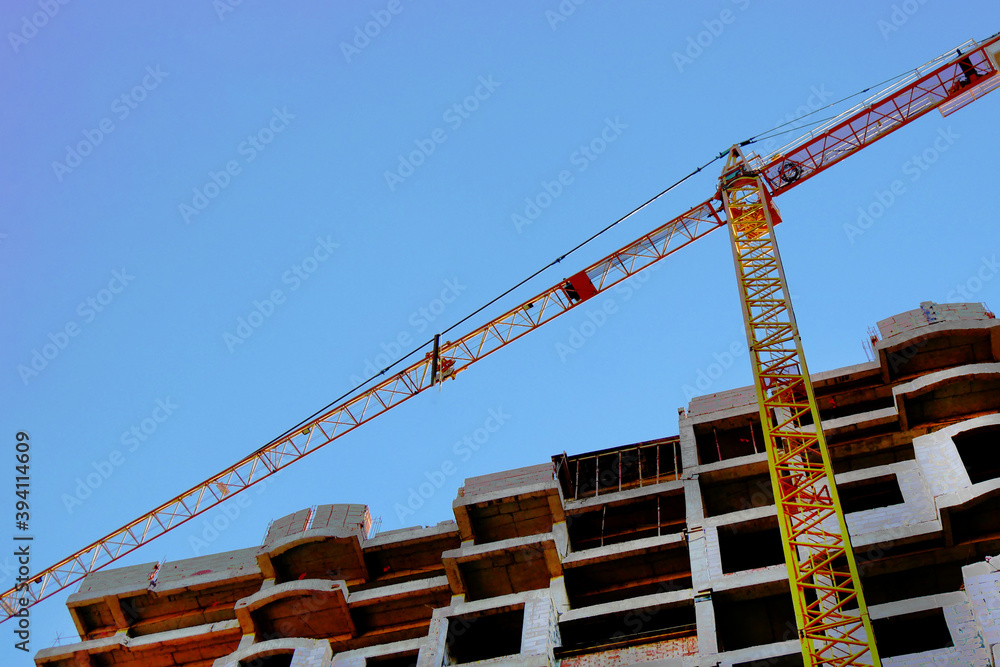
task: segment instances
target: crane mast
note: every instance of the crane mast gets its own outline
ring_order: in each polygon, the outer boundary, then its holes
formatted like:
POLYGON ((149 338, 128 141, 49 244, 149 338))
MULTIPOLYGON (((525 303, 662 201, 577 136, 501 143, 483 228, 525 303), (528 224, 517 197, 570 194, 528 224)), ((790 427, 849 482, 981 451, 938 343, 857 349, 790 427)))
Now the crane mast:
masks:
POLYGON ((726 213, 764 440, 802 653, 805 666, 880 665, 849 536, 834 482, 834 476, 774 234, 777 211, 759 173, 751 169, 739 145, 731 149, 719 186, 726 213))
POLYGON ((437 345, 429 355, 333 407, 321 411, 229 467, 0 595, 1 623, 252 486, 481 359, 728 223, 770 472, 804 662, 808 666, 880 665, 813 393, 774 236, 774 226, 781 220, 772 199, 936 108, 946 117, 1000 86, 1000 32, 981 42, 969 41, 922 66, 866 100, 768 156, 747 158, 741 149, 753 139, 718 155, 727 159, 716 195, 456 340, 437 345))

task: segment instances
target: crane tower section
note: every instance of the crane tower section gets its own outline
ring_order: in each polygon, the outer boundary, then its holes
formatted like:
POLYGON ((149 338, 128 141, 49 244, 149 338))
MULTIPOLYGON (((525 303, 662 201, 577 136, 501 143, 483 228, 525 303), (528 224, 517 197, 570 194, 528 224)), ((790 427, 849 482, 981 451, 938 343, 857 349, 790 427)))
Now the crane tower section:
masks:
POLYGON ((806 666, 880 665, 849 536, 835 486, 834 477, 774 235, 778 214, 758 172, 752 170, 738 145, 731 150, 719 186, 727 216, 758 403, 798 631, 806 666))

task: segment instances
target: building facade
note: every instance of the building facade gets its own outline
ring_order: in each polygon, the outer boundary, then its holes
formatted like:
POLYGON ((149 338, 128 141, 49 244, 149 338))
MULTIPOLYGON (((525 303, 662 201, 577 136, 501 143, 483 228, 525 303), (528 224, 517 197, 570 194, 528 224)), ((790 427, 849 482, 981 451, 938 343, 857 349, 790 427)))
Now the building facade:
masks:
MULTIPOLYGON (((82 641, 39 651, 34 660, 39 667, 328 667, 438 667, 452 664, 587 667, 653 663, 660 667, 786 667, 802 665, 755 394, 749 387, 695 398, 679 414, 678 436, 575 455, 559 454, 535 466, 465 480, 453 504, 454 521, 375 534, 365 505, 325 505, 274 520, 261 546, 181 561, 104 570, 88 576, 66 602, 82 641)), ((813 375, 813 383, 883 665, 1000 666, 1000 323, 979 304, 928 304, 878 323, 882 340, 873 340, 874 361, 813 375)))

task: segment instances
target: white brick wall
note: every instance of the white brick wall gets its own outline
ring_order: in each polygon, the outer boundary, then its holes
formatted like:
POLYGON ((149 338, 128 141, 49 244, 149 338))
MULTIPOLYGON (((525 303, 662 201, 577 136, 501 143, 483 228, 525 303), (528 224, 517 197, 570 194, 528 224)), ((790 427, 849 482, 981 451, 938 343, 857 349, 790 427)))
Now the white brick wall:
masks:
POLYGON ((986 646, 1000 646, 1000 556, 996 556, 991 562, 979 563, 962 568, 966 592, 969 597, 978 630, 982 635, 986 646))
POLYGON ((966 428, 962 423, 930 434, 914 438, 913 443, 916 460, 926 480, 932 497, 937 497, 971 486, 971 482, 952 439, 955 433, 966 428))
POLYGON ((836 475, 837 486, 850 482, 880 477, 892 474, 896 477, 904 503, 852 513, 845 516, 850 535, 854 537, 938 520, 938 514, 926 478, 917 462, 913 461, 906 461, 897 463, 836 475))
MULTIPOLYGON (((710 564, 707 549, 708 543, 705 529, 688 531, 687 537, 692 577, 692 586, 696 591, 709 586, 711 581, 710 564)), ((716 536, 715 541, 717 547, 718 543, 716 536)))
POLYGON ((979 631, 972 604, 964 591, 914 599, 872 607, 870 611, 873 618, 891 617, 936 608, 941 609, 949 630, 953 646, 925 652, 882 658, 883 667, 923 667, 927 666, 956 667, 990 667, 989 649, 979 631))
MULTIPOLYGON (((453 597, 451 606, 434 610, 427 638, 419 651, 417 667, 438 667, 446 663, 448 626, 450 618, 487 613, 492 609, 504 607, 508 608, 523 605, 524 619, 522 628, 520 652, 516 659, 520 661, 531 658, 554 664, 554 647, 560 644, 556 603, 550 589, 546 588, 466 603, 462 596, 453 597)), ((496 659, 481 662, 496 663, 496 659)))
POLYGON ((548 650, 549 638, 549 621, 552 604, 551 598, 547 597, 543 599, 533 599, 526 602, 524 608, 524 619, 522 631, 521 648, 520 652, 524 654, 533 655, 545 654, 548 650))
POLYGON ((710 656, 718 653, 718 639, 714 611, 714 604, 710 597, 695 597, 695 611, 699 652, 703 656, 710 656))

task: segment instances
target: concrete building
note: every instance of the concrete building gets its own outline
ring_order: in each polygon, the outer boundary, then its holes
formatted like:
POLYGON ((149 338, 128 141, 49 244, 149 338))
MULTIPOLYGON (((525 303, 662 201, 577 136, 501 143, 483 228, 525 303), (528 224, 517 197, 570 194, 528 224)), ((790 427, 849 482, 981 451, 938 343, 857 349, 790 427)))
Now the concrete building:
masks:
MULTIPOLYGON (((153 563, 92 573, 66 602, 82 641, 41 651, 34 663, 48 667, 128 666, 257 667, 435 667, 452 664, 587 667, 652 663, 661 667, 802 665, 754 393, 748 388, 697 397, 679 415, 679 436, 575 455, 560 454, 531 467, 466 480, 453 504, 454 520, 369 536, 371 520, 365 505, 323 505, 273 521, 261 546, 166 564, 150 583, 153 563)), ((873 343, 877 360, 814 375, 813 381, 878 643, 885 665, 1000 666, 1000 556, 1000 501, 1000 323, 977 304, 925 305, 879 323, 881 340, 873 343)))

